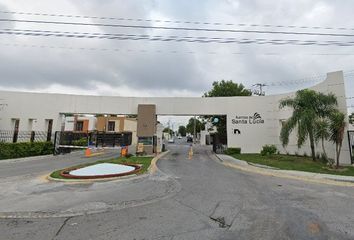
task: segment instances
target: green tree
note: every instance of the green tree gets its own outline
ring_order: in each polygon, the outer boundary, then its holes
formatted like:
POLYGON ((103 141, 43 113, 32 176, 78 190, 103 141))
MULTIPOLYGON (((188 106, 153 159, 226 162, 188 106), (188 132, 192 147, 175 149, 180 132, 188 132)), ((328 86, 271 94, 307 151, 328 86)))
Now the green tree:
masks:
POLYGON ((178 133, 180 135, 184 137, 185 135, 186 137, 186 127, 184 126, 179 126, 178 133))
POLYGON ((205 125, 200 119, 196 118, 194 122, 194 117, 193 117, 191 118, 190 118, 186 127, 186 132, 191 133, 189 134, 194 134, 194 123, 196 123, 196 133, 200 133, 200 131, 205 129, 205 125))
POLYGON ((334 111, 330 116, 330 139, 332 142, 336 144, 336 168, 340 167, 339 166, 339 162, 340 154, 344 137, 344 134, 346 125, 345 118, 345 114, 338 111, 334 111))
POLYGON ((167 127, 165 128, 164 128, 163 132, 166 133, 170 133, 168 134, 173 135, 174 131, 171 129, 167 127))
MULTIPOLYGON (((242 84, 235 83, 231 80, 228 81, 222 80, 218 82, 213 82, 211 90, 205 93, 204 93, 203 97, 221 97, 242 96, 251 96, 252 94, 250 90, 245 89, 244 85, 242 84)), ((223 144, 227 144, 227 135, 226 116, 205 116, 204 118, 212 121, 214 118, 218 118, 219 121, 217 123, 213 123, 217 128, 218 133, 220 137, 220 139, 223 144)))
POLYGON ((284 99, 280 101, 280 108, 291 107, 293 110, 292 116, 283 124, 280 135, 280 139, 284 147, 288 144, 289 140, 289 136, 294 129, 297 128, 297 144, 299 148, 304 144, 307 139, 309 139, 312 159, 315 161, 316 158, 315 153, 315 144, 316 122, 321 118, 327 118, 334 110, 337 105, 337 101, 336 97, 332 94, 328 94, 328 95, 314 91, 315 90, 304 89, 296 92, 295 98, 290 98, 284 99))
POLYGON ((244 85, 235 83, 231 80, 228 81, 222 80, 219 82, 215 81, 212 85, 212 89, 204 94, 204 97, 219 97, 238 96, 249 96, 252 94, 250 90, 245 89, 244 85))

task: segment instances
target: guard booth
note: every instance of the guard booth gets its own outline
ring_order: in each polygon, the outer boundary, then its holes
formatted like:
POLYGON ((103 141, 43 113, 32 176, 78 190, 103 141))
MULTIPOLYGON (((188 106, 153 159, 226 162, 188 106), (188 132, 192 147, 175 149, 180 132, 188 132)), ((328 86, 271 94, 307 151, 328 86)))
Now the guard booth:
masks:
POLYGON ((137 152, 140 154, 147 155, 151 155, 156 152, 156 137, 155 139, 157 121, 156 110, 156 105, 152 104, 139 104, 138 107, 138 120, 137 129, 138 145, 137 152), (143 149, 141 153, 139 147, 143 146, 143 149))

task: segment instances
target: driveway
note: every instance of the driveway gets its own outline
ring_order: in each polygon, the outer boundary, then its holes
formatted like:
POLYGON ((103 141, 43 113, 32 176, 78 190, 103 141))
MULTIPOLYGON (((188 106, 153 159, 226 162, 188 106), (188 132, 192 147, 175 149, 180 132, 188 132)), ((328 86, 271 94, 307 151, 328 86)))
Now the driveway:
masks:
MULTIPOLYGON (((69 191, 72 199, 78 195, 80 200, 77 204, 85 198, 78 193, 86 191, 88 195, 94 197, 96 202, 114 204, 122 198, 134 199, 138 191, 140 197, 148 201, 119 208, 108 208, 104 211, 93 214, 59 217, 0 219, 1 238, 6 239, 140 239, 274 239, 354 239, 354 188, 324 185, 248 173, 225 167, 219 163, 208 147, 194 147, 194 155, 192 159, 188 159, 189 146, 182 141, 167 146, 172 151, 158 162, 158 166, 162 172, 135 182, 126 183, 117 181, 89 185, 61 186, 58 191, 69 191), (161 195, 150 203, 148 195, 155 196, 155 192, 161 195), (124 185, 129 186, 122 191, 124 185), (108 192, 116 192, 109 196, 108 192), (103 191, 107 187, 109 191, 103 191)), ((6 202, 7 207, 15 206, 22 207, 21 200, 17 202, 6 202)), ((55 194, 58 190, 54 188, 48 191, 55 194)), ((57 204, 61 205, 66 199, 60 199, 57 204)), ((47 197, 45 191, 41 193, 43 198, 47 197)), ((0 202, 2 210, 5 210, 4 204, 0 202)), ((8 184, 14 184, 11 180, 8 184)))

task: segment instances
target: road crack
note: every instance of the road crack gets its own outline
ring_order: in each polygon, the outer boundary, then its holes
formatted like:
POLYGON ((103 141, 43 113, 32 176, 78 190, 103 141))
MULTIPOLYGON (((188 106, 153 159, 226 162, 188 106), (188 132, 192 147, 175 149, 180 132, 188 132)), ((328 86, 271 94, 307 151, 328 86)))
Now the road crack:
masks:
POLYGON ((60 234, 62 230, 70 219, 74 218, 72 217, 67 217, 64 221, 60 228, 58 230, 53 238, 53 240, 60 234))
POLYGON ((232 225, 226 224, 225 218, 224 217, 220 217, 216 218, 210 217, 210 219, 218 223, 219 223, 219 227, 222 228, 230 228, 231 226, 232 225))

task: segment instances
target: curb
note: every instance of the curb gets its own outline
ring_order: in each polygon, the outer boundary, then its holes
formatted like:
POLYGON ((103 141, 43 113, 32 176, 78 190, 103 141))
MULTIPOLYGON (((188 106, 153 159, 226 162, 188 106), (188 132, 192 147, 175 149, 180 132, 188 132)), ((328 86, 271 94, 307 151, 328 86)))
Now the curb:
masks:
POLYGON ((95 179, 63 179, 53 178, 48 175, 45 177, 47 180, 55 182, 72 183, 89 183, 100 182, 104 182, 118 180, 137 179, 144 177, 146 177, 147 174, 137 175, 138 174, 134 174, 127 176, 115 177, 111 178, 95 179))
POLYGON ((169 149, 168 151, 162 153, 154 157, 151 161, 151 163, 146 173, 140 175, 134 174, 126 176, 114 177, 110 178, 92 179, 62 179, 54 178, 50 177, 51 173, 44 178, 48 180, 56 182, 73 183, 85 183, 104 182, 118 180, 130 180, 139 179, 145 177, 147 177, 152 174, 158 171, 157 162, 159 159, 163 157, 169 153, 169 149))
POLYGON ((254 173, 266 176, 270 176, 289 179, 294 180, 306 181, 307 182, 323 184, 339 186, 350 187, 354 187, 354 182, 350 180, 340 179, 334 179, 329 177, 323 176, 320 175, 322 174, 314 173, 317 177, 293 175, 283 172, 288 170, 282 170, 265 168, 254 165, 249 164, 247 161, 239 160, 237 161, 242 161, 248 164, 249 165, 242 166, 238 164, 231 163, 221 159, 220 157, 215 154, 218 160, 219 158, 220 163, 227 167, 229 167, 243 171, 254 173))
POLYGON ((47 155, 43 155, 27 157, 22 158, 6 159, 0 160, 0 163, 14 163, 19 162, 34 161, 44 159, 48 157, 54 156, 52 155, 54 154, 49 154, 47 155))
POLYGON ((166 151, 162 153, 161 153, 153 158, 150 165, 148 169, 148 173, 151 174, 152 174, 158 171, 159 170, 157 166, 157 161, 161 158, 168 154, 171 151, 169 150, 166 151))

